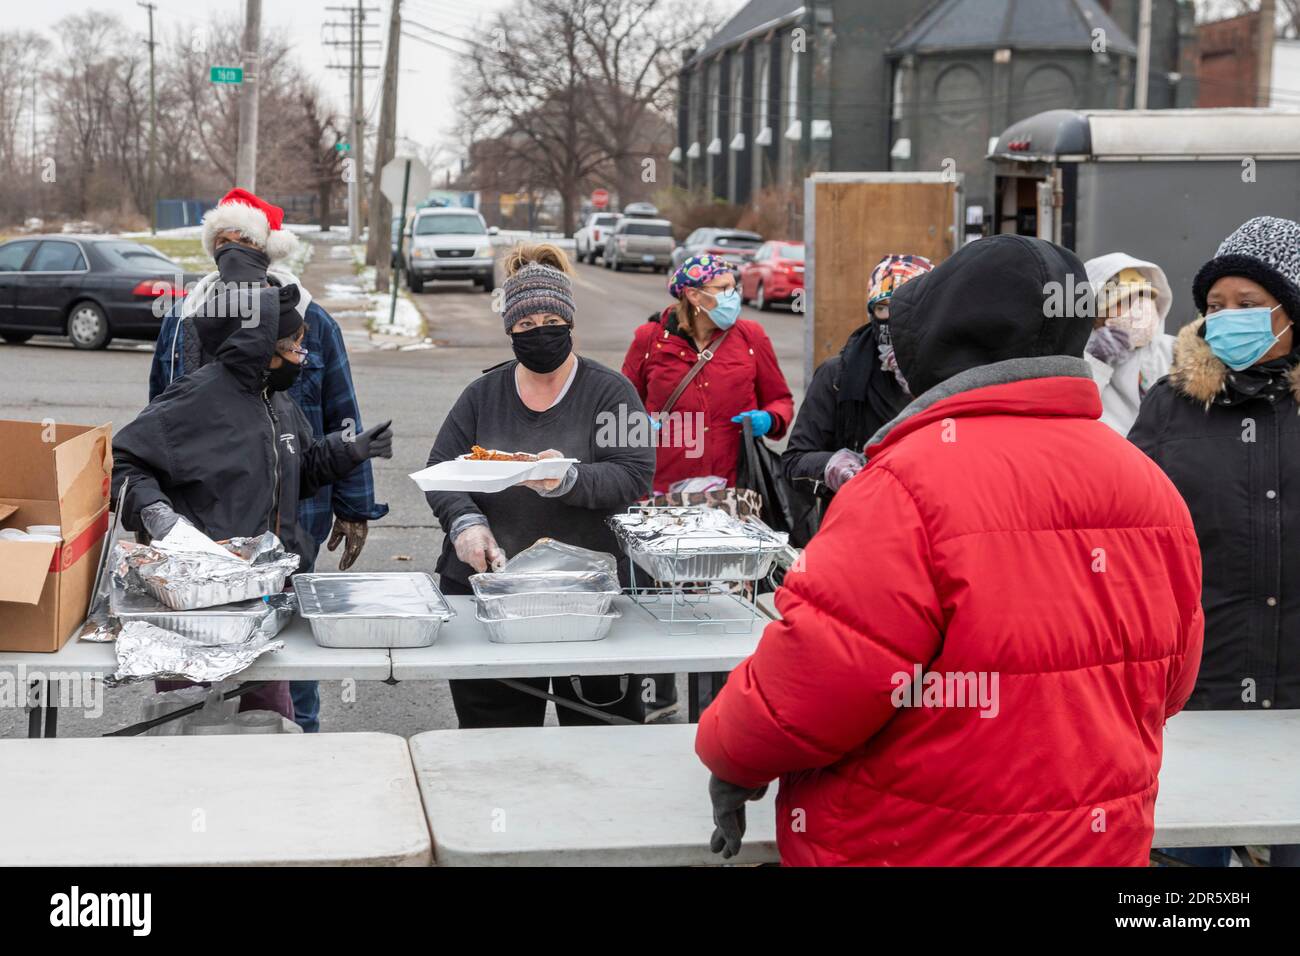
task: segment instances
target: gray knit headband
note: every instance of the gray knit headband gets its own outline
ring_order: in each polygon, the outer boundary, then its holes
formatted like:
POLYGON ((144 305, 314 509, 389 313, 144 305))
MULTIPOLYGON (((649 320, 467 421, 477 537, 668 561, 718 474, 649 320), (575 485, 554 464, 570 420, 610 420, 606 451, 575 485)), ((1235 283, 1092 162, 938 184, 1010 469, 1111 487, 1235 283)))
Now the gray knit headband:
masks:
POLYGON ((575 308, 570 277, 561 270, 536 262, 525 265, 504 281, 504 322, 507 333, 517 321, 529 315, 541 313, 553 313, 564 319, 567 324, 572 325, 574 321, 575 308))

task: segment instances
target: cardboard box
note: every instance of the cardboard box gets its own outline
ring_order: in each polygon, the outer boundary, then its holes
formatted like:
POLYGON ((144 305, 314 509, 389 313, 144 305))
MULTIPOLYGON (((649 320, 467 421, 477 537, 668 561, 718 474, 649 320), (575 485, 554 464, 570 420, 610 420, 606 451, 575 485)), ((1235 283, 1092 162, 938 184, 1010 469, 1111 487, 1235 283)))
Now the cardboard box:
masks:
POLYGON ((108 526, 112 459, 111 427, 0 420, 0 528, 45 524, 61 526, 62 543, 0 540, 0 651, 55 652, 61 648, 85 620, 108 526))

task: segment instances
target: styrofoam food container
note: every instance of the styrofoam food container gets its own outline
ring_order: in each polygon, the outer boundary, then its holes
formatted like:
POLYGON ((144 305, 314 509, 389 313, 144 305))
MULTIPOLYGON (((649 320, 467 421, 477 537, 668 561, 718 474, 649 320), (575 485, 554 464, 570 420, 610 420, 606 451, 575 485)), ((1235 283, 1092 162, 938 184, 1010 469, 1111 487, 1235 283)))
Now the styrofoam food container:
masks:
POLYGON ((60 525, 33 525, 26 528, 27 532, 32 535, 47 535, 61 539, 62 531, 60 525))
POLYGON ((496 493, 526 481, 563 478, 571 465, 578 463, 576 458, 554 458, 531 462, 504 462, 455 459, 439 463, 410 475, 422 491, 457 491, 487 493, 496 493))

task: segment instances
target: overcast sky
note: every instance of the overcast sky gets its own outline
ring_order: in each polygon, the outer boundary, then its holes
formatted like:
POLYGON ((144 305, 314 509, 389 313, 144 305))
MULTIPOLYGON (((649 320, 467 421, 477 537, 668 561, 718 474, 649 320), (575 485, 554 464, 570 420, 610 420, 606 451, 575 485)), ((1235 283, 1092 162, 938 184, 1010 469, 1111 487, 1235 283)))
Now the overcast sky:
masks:
MULTIPOLYGON (((397 135, 430 147, 448 139, 454 117, 456 67, 466 46, 451 37, 470 37, 499 9, 510 6, 514 0, 403 0, 404 32, 420 35, 438 46, 406 36, 402 37, 397 135), (419 29, 418 23, 450 36, 419 29)), ((327 8, 355 4, 346 0, 263 0, 263 34, 273 33, 288 40, 302 64, 321 79, 322 87, 345 109, 347 102, 346 71, 326 69, 329 63, 346 63, 344 48, 324 46, 325 39, 347 40, 346 27, 331 32, 325 25, 333 20, 347 24, 347 14, 327 8)), ((5 0, 4 28, 26 27, 48 31, 65 15, 91 9, 113 11, 144 40, 148 26, 147 12, 133 0, 40 0, 34 3, 5 0)), ((156 0, 155 34, 161 43, 169 42, 177 26, 187 32, 205 25, 211 17, 243 17, 244 0, 156 0)), ((391 0, 363 0, 366 6, 380 8, 366 15, 375 25, 369 32, 369 38, 384 41, 391 0)), ((371 122, 378 122, 378 74, 367 78, 366 100, 371 122)), ((366 63, 382 66, 383 45, 367 48, 366 63)), ((729 14, 744 5, 745 0, 718 0, 718 8, 729 14)))

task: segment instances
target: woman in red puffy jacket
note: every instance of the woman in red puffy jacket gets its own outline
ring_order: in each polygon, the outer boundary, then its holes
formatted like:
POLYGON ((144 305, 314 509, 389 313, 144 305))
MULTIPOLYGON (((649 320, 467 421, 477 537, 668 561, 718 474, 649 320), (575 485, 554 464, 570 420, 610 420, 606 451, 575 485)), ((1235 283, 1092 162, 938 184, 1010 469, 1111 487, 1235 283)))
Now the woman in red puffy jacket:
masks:
POLYGON ((898 364, 918 397, 867 443, 868 466, 838 493, 820 530, 775 597, 782 620, 769 625, 755 653, 736 669, 698 725, 696 751, 714 775, 715 850, 738 850, 745 803, 780 776, 776 832, 783 862, 791 864, 1145 866, 1149 858, 1165 721, 1185 704, 1196 679, 1202 643, 1200 551, 1186 504, 1160 469, 1099 419, 1102 403, 1082 355, 1092 322, 1044 307, 1047 289, 1076 287, 1085 281, 1083 265, 1072 252, 1034 238, 1000 235, 972 244, 896 293, 890 311, 898 364))
POLYGON ((771 341, 760 323, 739 318, 740 300, 733 267, 717 257, 706 255, 688 258, 672 277, 670 291, 678 303, 637 329, 623 365, 623 372, 632 382, 650 414, 661 420, 656 439, 657 455, 654 491, 669 492, 673 483, 692 478, 718 475, 734 486, 744 418, 750 418, 756 435, 781 439, 794 415, 792 393, 779 367, 771 341), (703 357, 704 363, 666 409, 675 392, 703 357))

